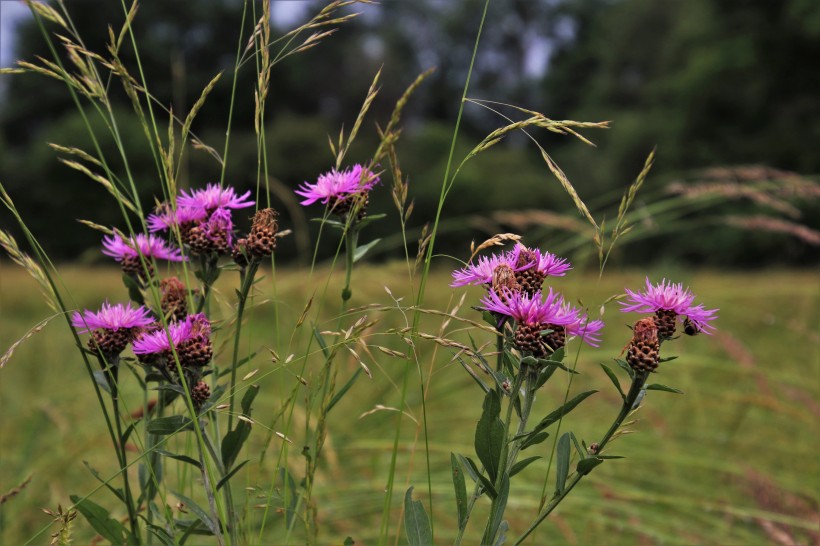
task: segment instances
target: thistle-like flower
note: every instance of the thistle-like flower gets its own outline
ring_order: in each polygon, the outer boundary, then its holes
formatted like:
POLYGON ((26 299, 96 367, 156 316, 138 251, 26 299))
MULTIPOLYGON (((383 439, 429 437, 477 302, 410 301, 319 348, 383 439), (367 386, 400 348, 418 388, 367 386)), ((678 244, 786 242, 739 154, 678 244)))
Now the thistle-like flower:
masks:
POLYGON ((379 176, 361 165, 357 164, 348 169, 340 171, 334 169, 324 174, 320 175, 315 183, 305 182, 294 192, 305 199, 299 203, 305 206, 320 201, 328 206, 333 213, 343 216, 352 210, 357 201, 359 202, 359 214, 361 215, 367 205, 369 191, 380 182, 379 176))
POLYGON ((544 299, 540 291, 532 295, 525 292, 512 292, 508 290, 501 294, 490 290, 481 301, 481 308, 499 314, 511 317, 516 320, 515 341, 516 347, 525 353, 529 353, 538 358, 543 358, 563 344, 565 328, 578 320, 578 313, 566 306, 561 295, 550 290, 544 299), (561 342, 550 343, 549 336, 557 332, 561 342), (544 337, 540 334, 547 330, 553 330, 544 337))
POLYGON ((540 290, 546 277, 551 276, 564 276, 572 267, 567 260, 549 252, 544 252, 536 248, 529 248, 519 243, 516 246, 518 271, 516 275, 516 280, 521 290, 532 294, 540 290))
POLYGON ((618 303, 622 306, 621 312, 655 313, 654 319, 658 327, 658 334, 661 339, 669 339, 674 335, 676 328, 676 322, 684 322, 686 334, 693 335, 702 332, 709 334, 715 328, 708 323, 717 318, 716 313, 719 309, 706 309, 701 305, 692 305, 695 296, 688 288, 684 289, 682 283, 674 284, 664 279, 658 284, 653 286, 646 277, 646 290, 642 292, 636 292, 626 289, 627 299, 618 303))
POLYGON ((538 249, 532 249, 518 243, 513 249, 505 252, 487 257, 482 255, 476 262, 453 272, 453 281, 449 286, 454 287, 469 285, 486 285, 492 288, 497 292, 502 292, 505 287, 516 292, 520 290, 532 295, 540 290, 546 277, 551 276, 564 276, 571 267, 568 261, 549 252, 543 252, 538 249), (502 284, 498 282, 499 278, 506 279, 502 284), (499 269, 503 271, 505 275, 499 275, 499 269))
POLYGON ((597 348, 601 343, 600 332, 604 326, 604 322, 600 320, 596 320, 590 321, 583 311, 565 302, 565 311, 573 315, 575 319, 564 327, 566 337, 577 337, 589 345, 597 348))
POLYGON ((198 189, 194 190, 189 193, 183 190, 177 200, 178 209, 188 209, 204 211, 209 214, 218 209, 236 209, 249 207, 254 205, 254 200, 247 200, 251 194, 250 190, 238 197, 235 188, 228 186, 220 187, 220 184, 208 184, 205 189, 198 189))
POLYGON ((168 328, 144 333, 133 344, 134 353, 144 362, 151 363, 157 363, 164 359, 169 368, 173 370, 174 366, 172 351, 176 349, 182 367, 201 367, 208 363, 212 356, 212 347, 210 339, 211 328, 210 323, 203 313, 194 315, 188 315, 184 321, 169 323, 168 328))
POLYGON ((515 277, 519 272, 533 267, 534 263, 530 262, 519 264, 519 256, 521 247, 517 246, 512 250, 489 256, 482 256, 475 262, 453 272, 452 275, 454 280, 449 284, 452 288, 469 285, 485 285, 492 287, 497 284, 515 291, 509 284, 509 276, 515 277), (499 275, 495 272, 500 268, 506 275, 499 275), (504 277, 506 282, 499 283, 499 277, 504 277))
POLYGON ((205 254, 213 252, 224 254, 230 253, 233 243, 233 233, 234 227, 230 211, 224 208, 218 208, 210 214, 207 220, 192 228, 186 232, 184 239, 195 254, 205 254))
POLYGON ((154 232, 167 231, 175 226, 184 227, 191 227, 197 223, 200 222, 208 217, 208 213, 204 208, 184 207, 178 207, 174 210, 166 201, 157 206, 154 213, 150 214, 146 219, 147 226, 150 232, 154 232))
POLYGON ((151 324, 154 320, 150 315, 150 311, 142 305, 134 309, 130 303, 111 305, 105 301, 98 312, 88 310, 73 313, 70 323, 81 333, 89 333, 93 334, 89 341, 89 348, 94 351, 98 350, 107 356, 116 355, 122 352, 138 330, 151 324))
POLYGON ((170 247, 161 239, 151 234, 146 235, 141 233, 130 237, 126 240, 116 231, 113 236, 107 236, 103 238, 103 254, 110 256, 120 263, 123 271, 128 274, 142 276, 146 273, 143 269, 140 256, 144 256, 148 263, 148 275, 153 272, 150 258, 160 259, 177 262, 187 261, 187 258, 182 255, 179 249, 170 247))

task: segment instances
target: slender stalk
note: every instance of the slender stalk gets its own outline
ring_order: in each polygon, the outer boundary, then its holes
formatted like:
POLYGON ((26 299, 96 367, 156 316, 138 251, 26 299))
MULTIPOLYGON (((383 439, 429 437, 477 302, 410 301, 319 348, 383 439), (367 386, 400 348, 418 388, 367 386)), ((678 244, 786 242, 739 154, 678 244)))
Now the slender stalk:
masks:
MULTIPOLYGON (((638 397, 647 378, 647 373, 636 373, 629 391, 625 398, 620 412, 613 422, 609 429, 598 443, 598 453, 602 452, 604 448, 614 436, 626 417, 632 412, 633 406, 638 397)), ((524 533, 513 545, 516 546, 522 543, 566 497, 569 493, 581 480, 585 474, 576 472, 566 485, 563 491, 554 497, 524 533)))
POLYGON ((117 438, 117 442, 115 442, 115 448, 120 466, 123 481, 126 504, 129 516, 129 524, 132 534, 139 544, 140 538, 139 527, 127 470, 128 468, 127 457, 123 438, 119 406, 119 398, 117 378, 118 372, 119 356, 114 356, 111 362, 107 362, 105 358, 100 357, 100 363, 106 371, 109 387, 111 391, 113 414, 117 438))

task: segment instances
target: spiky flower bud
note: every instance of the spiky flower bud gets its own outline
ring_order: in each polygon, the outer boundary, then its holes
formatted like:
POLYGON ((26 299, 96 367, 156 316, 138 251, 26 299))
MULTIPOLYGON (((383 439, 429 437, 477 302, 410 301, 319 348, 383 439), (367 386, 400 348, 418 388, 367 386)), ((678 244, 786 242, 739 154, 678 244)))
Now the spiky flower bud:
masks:
POLYGON ((191 398, 194 406, 197 412, 210 397, 210 389, 206 382, 200 380, 195 384, 191 390, 191 398))
POLYGON ((185 285, 176 277, 168 277, 160 281, 160 288, 161 296, 160 305, 164 316, 171 320, 175 321, 184 320, 187 315, 187 290, 185 285))
POLYGON ((267 208, 258 211, 254 216, 251 230, 247 238, 247 248, 250 253, 257 257, 264 257, 271 256, 276 246, 276 240, 275 236, 278 229, 277 219, 278 214, 273 208, 267 208))
POLYGON ((654 317, 646 317, 636 322, 633 328, 633 337, 627 349, 627 362, 636 372, 651 372, 657 370, 659 359, 659 351, 660 343, 658 333, 658 329, 654 317))

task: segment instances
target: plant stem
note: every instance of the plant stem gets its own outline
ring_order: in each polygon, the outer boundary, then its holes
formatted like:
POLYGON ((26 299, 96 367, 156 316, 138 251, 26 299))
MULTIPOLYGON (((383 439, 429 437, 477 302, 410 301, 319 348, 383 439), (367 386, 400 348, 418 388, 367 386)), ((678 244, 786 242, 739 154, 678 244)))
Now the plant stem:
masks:
MULTIPOLYGON (((613 437, 622 424, 625 418, 632 412, 633 406, 638 397, 647 378, 647 373, 636 372, 636 373, 629 391, 624 400, 621 410, 609 429, 598 444, 598 449, 597 453, 601 453, 606 445, 613 437)), ((519 539, 513 544, 516 546, 522 543, 566 497, 569 493, 581 480, 585 474, 576 471, 573 477, 567 484, 562 492, 553 498, 547 506, 519 539)))
POLYGON ((117 438, 115 446, 124 484, 125 502, 127 506, 129 517, 129 523, 132 534, 139 544, 140 540, 139 528, 127 471, 128 465, 122 430, 119 407, 119 399, 117 379, 118 372, 119 356, 113 356, 110 363, 104 358, 100 356, 100 362, 106 371, 112 399, 113 414, 117 438))

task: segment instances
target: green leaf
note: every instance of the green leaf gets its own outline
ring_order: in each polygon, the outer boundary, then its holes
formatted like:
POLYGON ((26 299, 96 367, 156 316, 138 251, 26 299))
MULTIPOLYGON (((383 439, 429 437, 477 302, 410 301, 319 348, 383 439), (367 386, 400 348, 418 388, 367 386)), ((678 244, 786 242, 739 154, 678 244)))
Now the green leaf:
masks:
POLYGON ((82 499, 76 495, 71 495, 70 498, 76 509, 82 514, 97 533, 112 544, 118 546, 126 542, 126 530, 120 522, 110 517, 109 512, 102 507, 93 502, 88 499, 82 499))
POLYGON ((176 546, 174 539, 164 528, 152 524, 148 524, 147 527, 148 531, 152 533, 164 546, 176 546))
MULTIPOLYGON (((145 305, 145 301, 140 284, 131 276, 127 274, 123 274, 122 277, 123 283, 127 289, 130 299, 139 305, 145 305)), ((150 258, 146 257, 146 260, 150 263, 150 258)), ((139 267, 142 267, 140 263, 139 267)))
POLYGON ((366 244, 358 246, 354 252, 353 261, 355 263, 361 259, 365 254, 379 242, 382 240, 378 238, 366 244))
POLYGON ((559 420, 570 412, 585 399, 589 396, 597 392, 596 390, 591 390, 579 394, 559 408, 552 412, 539 422, 530 434, 533 434, 542 430, 548 427, 559 420))
POLYGON ((671 357, 659 358, 658 362, 661 363, 663 363, 673 361, 677 359, 679 357, 677 356, 669 356, 671 357))
POLYGON ((172 491, 172 494, 185 504, 186 509, 193 513, 206 527, 212 534, 216 535, 218 531, 217 525, 211 518, 206 511, 190 498, 180 493, 172 491))
POLYGON ((601 362, 601 366, 618 391, 624 401, 626 397, 622 390, 618 379, 615 373, 609 367, 602 363, 601 362))
POLYGON ((160 454, 166 457, 183 462, 190 464, 196 467, 197 469, 201 468, 200 462, 188 456, 176 454, 160 449, 155 449, 156 453, 160 454))
POLYGON ((579 461, 576 467, 577 472, 581 475, 586 475, 590 473, 594 468, 603 463, 604 459, 597 457, 590 457, 579 461))
POLYGON ((376 220, 384 218, 387 216, 385 213, 380 213, 378 214, 369 214, 359 222, 355 226, 355 230, 359 231, 369 224, 376 220))
POLYGON ((299 495, 297 492, 297 486, 292 474, 285 468, 283 467, 279 469, 279 479, 281 482, 281 487, 283 504, 283 508, 285 513, 286 523, 289 529, 297 515, 297 507, 299 499, 299 495))
POLYGON ((481 473, 474 461, 470 458, 459 456, 464 461, 466 461, 467 465, 472 472, 469 472, 474 481, 480 482, 491 498, 495 498, 497 494, 496 490, 492 482, 485 476, 481 473))
POLYGON ((505 448, 506 440, 504 432, 504 426, 500 418, 501 405, 497 391, 490 391, 484 398, 482 415, 477 425, 475 435, 475 449, 478 457, 487 471, 490 481, 494 483, 498 473, 501 450, 505 448))
POLYGON ((348 391, 353 385, 363 370, 360 366, 356 371, 343 387, 338 391, 330 401, 327 406, 325 412, 329 413, 331 409, 335 406, 348 391))
POLYGON ((237 465, 230 471, 221 479, 218 481, 216 489, 217 491, 223 487, 227 483, 231 477, 237 473, 243 466, 249 462, 249 460, 245 460, 237 465))
POLYGON ((541 369, 532 389, 533 392, 539 389, 549 380, 556 370, 558 368, 555 366, 548 366, 541 369))
POLYGON ((455 491, 458 522, 458 528, 462 529, 466 526, 468 515, 467 507, 466 486, 463 471, 457 459, 455 454, 451 453, 451 465, 453 482, 455 491))
MULTIPOLYGON (((107 375, 105 371, 102 370, 98 370, 93 372, 94 379, 101 389, 110 395, 111 391, 107 375)), ((95 353, 97 357, 100 355, 95 353)))
POLYGON ((244 414, 249 417, 251 416, 252 403, 259 391, 259 384, 254 384, 249 386, 244 394, 240 405, 244 414))
POLYGON ((325 358, 326 359, 330 359, 331 354, 325 341, 323 337, 319 331, 315 326, 313 332, 315 338, 319 344, 325 358))
POLYGON ((510 477, 514 476, 525 468, 530 464, 535 461, 541 458, 541 456, 534 456, 519 461, 514 464, 510 470, 510 477))
POLYGON ((251 429, 251 424, 243 420, 238 420, 235 428, 224 435, 220 448, 224 468, 230 468, 233 464, 240 452, 243 445, 249 436, 251 429))
POLYGON ((570 438, 569 433, 565 433, 558 439, 557 450, 556 485, 556 494, 560 496, 564 491, 569 470, 570 454, 570 438))
POLYGON ((560 361, 548 359, 538 359, 537 361, 539 366, 544 367, 555 367, 559 368, 568 373, 577 375, 581 373, 577 371, 568 367, 560 361))
POLYGON ((83 463, 92 475, 93 476, 108 489, 121 501, 125 504, 126 500, 123 491, 119 489, 112 487, 109 482, 103 479, 99 474, 97 470, 90 466, 88 462, 84 460, 83 463))
POLYGON ((509 529, 509 523, 505 520, 500 523, 497 535, 496 540, 492 546, 502 546, 506 541, 506 534, 509 529))
POLYGON ((635 372, 631 367, 625 360, 621 359, 614 359, 616 363, 620 367, 625 370, 631 379, 635 380, 635 372))
POLYGON ((407 490, 405 497, 405 529, 410 546, 429 546, 433 544, 432 532, 429 519, 421 501, 413 501, 412 496, 413 486, 407 490))
POLYGON ((679 394, 684 394, 684 392, 678 389, 660 384, 652 384, 646 386, 644 390, 655 390, 669 392, 679 394))
POLYGON ((506 506, 509 493, 509 477, 505 471, 501 477, 501 481, 497 497, 493 500, 487 528, 481 544, 494 544, 503 516, 506 506))
POLYGON ((582 459, 588 456, 588 454, 585 448, 583 450, 582 448, 574 434, 574 433, 570 432, 570 437, 580 458, 582 459))
POLYGON ((521 450, 523 450, 534 445, 539 444, 545 440, 549 437, 549 432, 537 432, 539 433, 525 435, 526 439, 521 443, 521 450))
POLYGON ((343 544, 343 546, 354 546, 355 542, 352 537, 348 536, 345 540, 343 544))
POLYGON ((161 435, 168 435, 176 433, 183 430, 193 430, 193 422, 190 418, 180 415, 164 417, 151 420, 147 424, 147 431, 152 434, 161 435))

